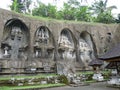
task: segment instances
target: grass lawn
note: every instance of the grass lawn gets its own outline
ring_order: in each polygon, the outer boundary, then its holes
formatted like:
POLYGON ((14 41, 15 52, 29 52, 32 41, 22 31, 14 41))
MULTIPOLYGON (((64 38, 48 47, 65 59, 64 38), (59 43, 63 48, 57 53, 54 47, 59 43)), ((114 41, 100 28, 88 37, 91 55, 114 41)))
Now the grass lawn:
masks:
POLYGON ((81 71, 83 72, 78 72, 77 75, 82 74, 86 75, 90 74, 94 74, 94 72, 92 71, 81 71))
MULTIPOLYGON (((39 84, 35 85, 31 85, 21 86, 10 86, 6 85, 0 86, 0 90, 12 90, 21 89, 19 90, 24 89, 31 89, 38 88, 42 88, 55 87, 64 86, 66 85, 62 83, 59 83, 55 84, 43 84, 37 85, 39 84)), ((39 74, 37 75, 26 75, 28 76, 22 75, 18 75, 20 76, 16 75, 12 76, 13 75, 9 76, 4 76, 0 77, 0 80, 1 82, 5 80, 6 81, 7 80, 8 81, 12 78, 14 77, 16 79, 22 78, 26 79, 37 78, 45 78, 49 76, 53 76, 54 77, 59 76, 55 74, 39 74)))
MULTIPOLYGON (((0 86, 0 90, 9 90, 24 89, 29 89, 40 88, 55 87, 64 86, 66 85, 62 83, 59 83, 55 84, 43 84, 37 85, 39 84, 35 85, 36 84, 32 85, 20 86, 10 86, 2 84, 4 85, 2 86, 0 86)), ((11 76, 13 75, 7 76, 1 76, 0 78, 0 82, 4 81, 8 81, 12 78, 14 77, 16 79, 24 78, 25 79, 30 79, 34 78, 38 79, 41 78, 45 78, 49 76, 57 77, 59 75, 53 74, 40 74, 36 75, 15 75, 11 76)), ((95 73, 92 71, 84 71, 82 72, 78 72, 77 75, 80 75, 81 74, 89 76, 90 74, 90 76, 95 73)), ((86 81, 83 82, 88 83, 92 83, 97 81, 90 79, 86 81)), ((107 74, 111 72, 108 71, 102 71, 101 73, 107 74)))
POLYGON ((65 86, 65 84, 59 83, 57 84, 45 84, 41 85, 27 86, 4 86, 0 87, 0 90, 11 90, 24 89, 30 89, 43 88, 54 87, 65 86))
POLYGON ((48 76, 54 76, 54 77, 59 75, 53 74, 39 74, 37 75, 15 75, 11 76, 13 75, 9 76, 2 76, 1 75, 0 80, 9 80, 14 77, 16 79, 23 78, 27 79, 28 78, 44 78, 48 76))
MULTIPOLYGON (((95 73, 92 71, 81 71, 83 72, 78 72, 77 75, 82 74, 86 75, 93 74, 95 73)), ((105 74, 109 74, 111 72, 109 71, 101 71, 101 73, 105 74)))

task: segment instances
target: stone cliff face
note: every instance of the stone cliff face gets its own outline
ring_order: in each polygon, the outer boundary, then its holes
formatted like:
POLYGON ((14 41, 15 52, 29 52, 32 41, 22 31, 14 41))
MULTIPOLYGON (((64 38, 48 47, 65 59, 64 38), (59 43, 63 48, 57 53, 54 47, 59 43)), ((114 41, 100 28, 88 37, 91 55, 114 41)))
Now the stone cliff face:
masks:
MULTIPOLYGON (((17 67, 12 67, 11 64, 7 64, 12 62, 10 61, 13 60, 13 56, 19 59, 23 58, 23 61, 17 60, 18 61, 15 60, 16 63, 19 63, 20 67, 24 68, 25 70, 18 71, 21 72, 28 71, 34 70, 31 72, 34 72, 38 70, 38 72, 42 72, 42 70, 46 71, 47 72, 56 70, 56 65, 58 70, 62 71, 59 73, 63 73, 67 72, 65 70, 69 72, 74 72, 75 68, 77 71, 76 67, 84 67, 89 69, 88 64, 92 59, 98 56, 103 54, 112 47, 116 44, 119 43, 120 25, 116 24, 109 24, 109 25, 97 23, 89 23, 69 22, 65 21, 49 20, 40 20, 33 18, 32 18, 1 9, 0 10, 0 24, 1 30, 0 37, 1 49, 1 53, 0 57, 1 57, 0 63, 2 64, 2 68, 16 68, 17 67), (9 25, 11 25, 7 33, 8 37, 6 40, 12 40, 11 44, 10 45, 2 42, 4 38, 3 38, 5 34, 6 24, 11 19, 15 19, 14 25, 13 23, 12 25, 12 20, 9 25), (69 63, 73 63, 76 64, 72 66, 66 69, 65 65, 68 61, 69 63), (13 51, 18 53, 18 55, 12 55, 13 51), (6 56, 9 52, 9 57, 3 57, 4 53, 6 56), (21 25, 25 24, 28 30, 21 25), (27 43, 27 45, 24 45, 23 41, 27 43), (14 45, 16 48, 16 50, 13 49, 14 45), (24 35, 28 35, 29 39, 24 35), (19 45, 15 44, 17 41, 19 45), (16 22, 20 20, 20 23, 16 22), (73 70, 70 70, 71 68, 72 67, 73 70), (14 28, 16 29, 14 32, 14 28), (19 56, 20 53, 21 56, 19 56), (21 64, 24 63, 24 65, 21 64)), ((8 72, 7 69, 6 70, 5 72, 8 72)))

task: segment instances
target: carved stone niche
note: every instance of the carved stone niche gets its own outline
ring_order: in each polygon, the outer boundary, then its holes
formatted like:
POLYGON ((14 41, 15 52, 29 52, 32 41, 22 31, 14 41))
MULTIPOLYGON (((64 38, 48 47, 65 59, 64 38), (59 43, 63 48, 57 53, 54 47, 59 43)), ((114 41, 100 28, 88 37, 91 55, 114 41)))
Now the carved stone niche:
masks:
POLYGON ((92 60, 91 56, 92 50, 91 49, 86 42, 79 42, 79 53, 80 57, 86 68, 88 68, 88 63, 92 60))
POLYGON ((112 39, 112 33, 109 32, 107 33, 105 39, 106 37, 105 43, 106 41, 106 46, 110 44, 108 43, 111 43, 112 39))
POLYGON ((64 60, 63 59, 71 60, 75 59, 75 50, 72 48, 73 49, 69 48, 59 48, 58 51, 60 59, 64 60))
POLYGON ((72 73, 73 70, 71 69, 73 69, 75 64, 74 63, 75 58, 74 60, 75 56, 74 58, 75 54, 74 56, 74 41, 73 36, 70 30, 66 28, 62 30, 59 38, 58 45, 59 45, 58 50, 58 54, 60 59, 57 63, 57 72, 58 74, 62 74, 67 75, 68 73, 72 73))
POLYGON ((10 55, 11 50, 11 46, 7 45, 9 44, 2 43, 1 45, 1 49, 3 54, 3 58, 10 58, 11 54, 10 55))
POLYGON ((67 36, 63 35, 61 35, 60 39, 59 46, 66 47, 70 48, 69 47, 71 48, 72 46, 72 44, 69 40, 67 36))
POLYGON ((74 60, 75 58, 75 49, 71 48, 73 49, 69 48, 68 51, 67 55, 68 59, 74 60))
POLYGON ((54 48, 52 46, 51 48, 47 48, 46 55, 44 55, 48 58, 53 58, 54 56, 54 48))
POLYGON ((59 58, 63 60, 64 59, 64 55, 65 49, 64 48, 60 48, 58 49, 59 57, 59 58))
POLYGON ((17 60, 22 58, 19 58, 20 56, 24 54, 25 56, 25 52, 26 54, 28 49, 25 48, 28 48, 29 44, 29 35, 30 37, 28 27, 20 20, 16 18, 14 18, 9 20, 5 23, 3 34, 3 37, 1 47, 2 45, 4 46, 5 44, 5 47, 1 48, 1 49, 3 52, 3 57, 5 56, 9 56, 8 58, 12 59, 13 60, 17 60), (25 50, 20 50, 23 49, 25 50))
POLYGON ((45 60, 49 59, 53 60, 54 58, 54 39, 52 34, 49 29, 45 26, 40 26, 36 31, 34 37, 34 56, 38 58, 41 58, 44 62, 44 58, 45 60))
POLYGON ((35 34, 35 45, 38 46, 42 44, 49 44, 49 43, 50 39, 49 41, 50 37, 50 35, 49 37, 50 33, 47 27, 43 26, 42 26, 38 28, 35 34))
POLYGON ((35 40, 34 48, 35 47, 39 47, 39 40, 35 40))
POLYGON ((49 58, 47 59, 51 58, 51 60, 54 56, 54 48, 52 47, 43 47, 45 48, 39 47, 34 47, 34 57, 39 58, 49 58), (44 50, 44 51, 43 52, 43 50, 44 50))
POLYGON ((42 49, 40 48, 34 47, 34 57, 37 58, 41 58, 42 56, 42 49))
POLYGON ((25 52, 27 48, 28 47, 22 48, 24 47, 20 48, 19 49, 19 53, 18 58, 22 59, 23 60, 27 60, 27 56, 26 56, 25 52))

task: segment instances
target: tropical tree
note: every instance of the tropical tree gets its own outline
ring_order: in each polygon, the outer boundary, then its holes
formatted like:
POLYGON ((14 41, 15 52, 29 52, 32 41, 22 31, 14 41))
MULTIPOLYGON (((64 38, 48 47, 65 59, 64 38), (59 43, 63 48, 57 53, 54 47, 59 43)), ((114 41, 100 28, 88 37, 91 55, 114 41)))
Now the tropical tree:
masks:
POLYGON ((106 23, 107 24, 116 22, 115 21, 115 20, 111 13, 112 12, 104 12, 100 14, 99 14, 95 20, 97 22, 106 23))
POLYGON ((76 18, 78 21, 88 21, 86 22, 91 21, 91 17, 92 19, 91 14, 89 11, 89 7, 87 6, 80 6, 78 10, 77 9, 76 18))
POLYGON ((47 9, 46 5, 41 2, 40 3, 39 1, 38 6, 35 7, 32 11, 32 15, 36 16, 40 16, 47 17, 47 9))
POLYGON ((23 0, 24 9, 24 13, 30 13, 30 5, 32 4, 32 0, 23 0))
POLYGON ((63 4, 63 8, 61 10, 62 14, 61 14, 63 18, 63 19, 68 20, 76 20, 76 15, 79 5, 80 7, 80 2, 79 2, 76 0, 69 0, 68 2, 63 4))
POLYGON ((12 0, 12 5, 10 5, 10 9, 16 12, 17 12, 21 13, 24 9, 24 4, 23 6, 22 0, 12 0))
POLYGON ((82 3, 76 0, 70 0, 66 3, 64 3, 63 8, 57 13, 60 15, 57 15, 57 18, 59 16, 60 19, 61 18, 63 17, 63 19, 68 20, 73 20, 86 21, 91 21, 91 18, 88 6, 83 6, 80 4, 82 3), (60 16, 61 14, 62 16, 60 16))
POLYGON ((56 19, 63 19, 63 15, 64 17, 62 10, 58 10, 60 11, 57 11, 56 15, 56 19))
POLYGON ((112 10, 117 8, 115 7, 117 6, 113 6, 107 7, 107 4, 108 0, 102 1, 104 0, 98 0, 100 1, 95 1, 95 3, 91 5, 93 6, 89 8, 93 11, 93 15, 95 15, 97 17, 95 21, 102 22, 103 23, 110 23, 114 22, 114 20, 112 14, 112 10), (106 19, 106 22, 105 21, 106 19))
POLYGON ((50 4, 48 4, 47 7, 48 17, 52 18, 56 18, 56 13, 57 11, 56 6, 54 6, 50 4))
POLYGON ((117 23, 120 23, 120 13, 119 13, 116 20, 117 23))
POLYGON ((52 4, 45 5, 44 3, 40 2, 39 2, 38 6, 35 7, 32 12, 32 15, 37 16, 41 16, 45 17, 56 18, 56 10, 57 12, 56 6, 50 5, 52 4))
POLYGON ((30 9, 29 8, 32 2, 31 0, 12 0, 12 5, 10 5, 10 9, 16 12, 23 13, 29 13, 30 11, 30 9))
POLYGON ((66 3, 64 3, 63 8, 62 10, 61 10, 63 14, 62 13, 63 17, 62 15, 63 19, 68 20, 75 20, 75 15, 74 14, 76 11, 74 7, 70 7, 72 6, 66 3))

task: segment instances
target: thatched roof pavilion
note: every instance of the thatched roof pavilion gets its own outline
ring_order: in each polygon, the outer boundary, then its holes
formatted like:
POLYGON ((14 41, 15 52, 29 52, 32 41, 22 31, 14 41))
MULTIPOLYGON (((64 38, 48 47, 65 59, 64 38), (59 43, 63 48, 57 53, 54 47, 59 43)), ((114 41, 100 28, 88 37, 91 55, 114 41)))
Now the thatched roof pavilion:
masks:
POLYGON ((103 63, 103 61, 102 61, 97 58, 96 58, 92 60, 88 65, 93 67, 93 70, 96 72, 98 72, 100 68, 100 67, 103 63))
POLYGON ((100 60, 96 58, 97 59, 92 60, 89 64, 89 66, 101 66, 103 63, 104 62, 100 60))
POLYGON ((107 69, 116 69, 116 67, 118 65, 118 66, 120 66, 120 62, 118 62, 116 63, 116 62, 109 62, 109 64, 105 68, 107 68, 107 69), (117 65, 116 64, 117 64, 117 65))
POLYGON ((120 44, 118 44, 116 45, 105 53, 105 54, 99 57, 99 59, 101 59, 107 61, 120 61, 120 44))
POLYGON ((118 44, 109 50, 103 55, 100 57, 99 58, 99 59, 109 62, 109 65, 106 67, 112 69, 114 68, 118 70, 117 71, 118 75, 120 72, 120 43, 118 44))

